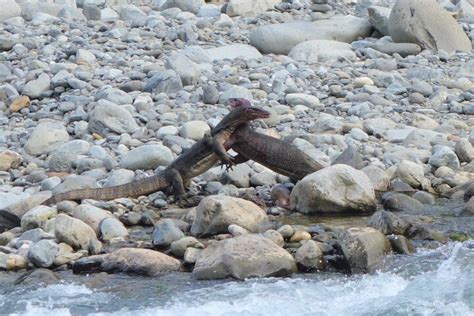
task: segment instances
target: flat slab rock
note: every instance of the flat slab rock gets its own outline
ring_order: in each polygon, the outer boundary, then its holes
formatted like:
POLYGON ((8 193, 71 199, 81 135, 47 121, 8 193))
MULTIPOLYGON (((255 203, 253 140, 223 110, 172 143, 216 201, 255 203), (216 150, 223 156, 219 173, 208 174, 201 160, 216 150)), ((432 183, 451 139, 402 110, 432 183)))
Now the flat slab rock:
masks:
POLYGON ((73 263, 73 269, 74 273, 87 273, 105 271, 109 273, 117 273, 122 272, 150 276, 154 276, 165 272, 178 271, 180 267, 180 261, 160 252, 148 249, 134 248, 121 248, 109 254, 92 256, 80 259, 73 263))
POLYGON ((212 244, 202 251, 196 263, 193 273, 193 277, 197 279, 221 279, 229 277, 240 279, 244 279, 252 277, 276 277, 287 276, 297 271, 296 264, 292 256, 284 249, 275 244, 271 239, 258 235, 248 234, 220 241, 212 244))

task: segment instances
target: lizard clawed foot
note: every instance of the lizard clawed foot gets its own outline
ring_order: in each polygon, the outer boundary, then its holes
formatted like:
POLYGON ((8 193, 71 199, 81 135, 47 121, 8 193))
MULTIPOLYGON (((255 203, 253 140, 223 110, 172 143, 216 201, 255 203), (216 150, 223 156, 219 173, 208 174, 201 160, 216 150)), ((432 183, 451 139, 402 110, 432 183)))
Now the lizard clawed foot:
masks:
POLYGON ((234 161, 234 157, 230 156, 231 155, 227 155, 223 157, 221 157, 221 161, 220 166, 225 166, 225 170, 228 171, 232 170, 233 168, 236 164, 234 161))

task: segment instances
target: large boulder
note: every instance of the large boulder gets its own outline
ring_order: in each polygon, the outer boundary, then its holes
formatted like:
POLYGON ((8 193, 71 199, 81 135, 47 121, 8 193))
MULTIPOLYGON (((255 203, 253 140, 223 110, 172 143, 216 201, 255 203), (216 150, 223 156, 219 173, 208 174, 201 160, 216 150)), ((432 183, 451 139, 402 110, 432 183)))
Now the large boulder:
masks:
POLYGON ((296 271, 296 265, 292 256, 284 249, 280 247, 268 238, 258 235, 247 234, 213 243, 203 250, 197 260, 193 272, 193 277, 197 279, 220 279, 231 277, 242 279, 253 277, 288 276, 296 271))
POLYGON ((301 213, 311 214, 316 213, 322 214, 359 213, 373 212, 375 209, 375 193, 371 181, 364 172, 355 169, 347 165, 338 164, 323 169, 309 175, 304 178, 296 184, 290 196, 290 200, 291 206, 301 213))
POLYGON ((369 272, 373 271, 381 265, 385 255, 391 251, 390 242, 380 231, 370 227, 353 227, 339 233, 338 237, 344 247, 345 256, 349 263, 352 273, 369 272))
POLYGON ((403 42, 416 43, 425 49, 440 50, 444 50, 449 52, 458 51, 470 51, 472 47, 470 40, 456 20, 434 0, 398 0, 394 6, 389 17, 388 26, 389 32, 394 42, 403 42))
POLYGON ((210 196, 203 199, 199 204, 196 210, 196 215, 191 228, 192 235, 212 235, 222 233, 228 233, 228 225, 235 224, 240 226, 251 232, 256 232, 260 223, 267 220, 266 212, 252 202, 238 198, 226 196, 210 196))
POLYGON ((226 14, 230 16, 230 17, 235 16, 252 16, 257 14, 274 8, 274 6, 282 2, 281 0, 229 0, 226 9, 226 14))
POLYGON ((255 28, 249 35, 251 45, 255 46, 261 53, 288 54, 294 46, 300 43, 311 40, 332 40, 350 43, 360 37, 366 37, 370 35, 372 27, 368 21, 364 19, 351 16, 336 16, 329 19, 312 22, 294 22, 268 25, 255 28))
POLYGON ((180 267, 180 261, 160 252, 148 249, 132 248, 121 248, 109 254, 91 256, 79 259, 72 263, 72 268, 74 273, 87 273, 101 271, 105 271, 109 273, 117 273, 121 272, 151 276, 155 276, 165 272, 178 271, 180 267))
POLYGON ((356 56, 352 49, 350 44, 331 40, 312 40, 300 43, 291 49, 289 56, 295 60, 300 61, 305 61, 308 63, 313 63, 324 62, 328 60, 334 60, 340 58, 355 59, 356 56))

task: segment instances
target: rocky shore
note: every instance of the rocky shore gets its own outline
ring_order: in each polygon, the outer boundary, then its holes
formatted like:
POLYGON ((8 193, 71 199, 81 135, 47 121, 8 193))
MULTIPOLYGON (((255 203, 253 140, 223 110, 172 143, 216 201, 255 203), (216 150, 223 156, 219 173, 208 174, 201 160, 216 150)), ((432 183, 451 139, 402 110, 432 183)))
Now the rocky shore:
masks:
POLYGON ((450 240, 469 240, 474 234, 474 52, 474 4, 468 0, 438 3, 433 0, 363 1, 357 5, 350 1, 304 0, 235 0, 207 3, 202 0, 108 1, 26 1, 0 0, 0 43, 0 270, 16 271, 34 270, 17 282, 56 281, 56 277, 48 271, 71 269, 77 274, 101 271, 137 273, 151 276, 173 271, 190 271, 195 279, 209 279, 287 276, 297 272, 335 271, 345 273, 371 272, 383 265, 385 256, 393 253, 409 255, 419 247, 436 247, 450 240), (229 170, 216 166, 194 180, 189 190, 203 198, 196 207, 180 208, 165 191, 134 199, 126 197, 112 201, 65 201, 52 206, 38 205, 51 195, 76 189, 114 186, 155 174, 198 141, 229 112, 228 99, 242 97, 272 113, 271 117, 251 124, 260 132, 289 142, 326 167, 296 182, 250 160, 229 170))

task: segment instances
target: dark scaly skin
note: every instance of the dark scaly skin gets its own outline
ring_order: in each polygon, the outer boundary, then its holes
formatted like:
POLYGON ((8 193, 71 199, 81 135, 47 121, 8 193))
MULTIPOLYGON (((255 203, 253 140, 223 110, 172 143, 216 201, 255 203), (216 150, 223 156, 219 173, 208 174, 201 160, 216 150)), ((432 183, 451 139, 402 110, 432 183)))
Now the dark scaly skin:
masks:
MULTIPOLYGON (((324 168, 325 167, 292 144, 270 136, 263 134, 257 132, 251 128, 250 124, 246 123, 241 125, 232 135, 225 145, 226 150, 230 147, 240 154, 232 159, 234 163, 241 163, 250 159, 263 165, 276 172, 289 177, 294 181, 299 180, 309 174, 324 168)), ((242 98, 230 99, 231 106, 235 108, 252 106, 248 100, 242 98)))
POLYGON ((75 190, 55 195, 43 202, 43 206, 59 202, 65 200, 79 200, 84 199, 109 200, 124 197, 134 197, 148 194, 171 187, 174 195, 179 199, 185 194, 185 185, 193 178, 203 173, 215 165, 222 156, 222 162, 229 167, 232 163, 229 155, 225 152, 220 152, 221 147, 213 144, 220 142, 225 142, 239 126, 253 120, 260 118, 266 118, 270 115, 268 112, 255 107, 247 108, 236 108, 226 115, 216 128, 211 130, 211 135, 206 136, 195 144, 188 150, 183 153, 164 170, 155 175, 129 183, 112 187, 100 188, 90 188, 75 190))

